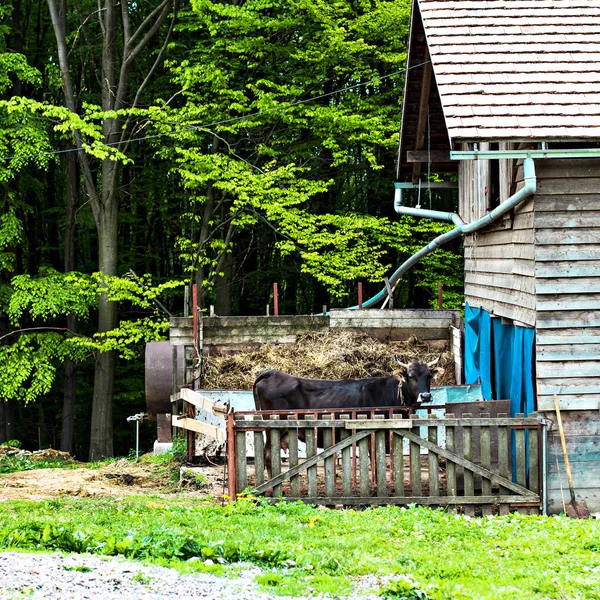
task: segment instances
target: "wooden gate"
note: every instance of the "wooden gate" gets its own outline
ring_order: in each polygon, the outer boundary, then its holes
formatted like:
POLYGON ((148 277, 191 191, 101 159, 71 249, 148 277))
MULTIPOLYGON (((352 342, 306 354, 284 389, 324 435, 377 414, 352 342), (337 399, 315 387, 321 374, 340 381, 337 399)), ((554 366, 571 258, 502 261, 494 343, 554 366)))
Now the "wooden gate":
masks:
POLYGON ((434 506, 462 506, 466 514, 491 514, 496 510, 502 515, 516 508, 524 512, 538 512, 542 505, 542 463, 544 426, 536 414, 511 418, 503 413, 492 419, 487 413, 474 418, 469 413, 457 418, 450 414, 439 417, 430 413, 427 418, 390 409, 319 411, 268 411, 229 413, 228 419, 229 494, 251 489, 254 495, 268 495, 274 498, 325 505, 420 504, 434 506), (269 439, 272 449, 272 473, 267 475, 264 457, 265 439, 269 439), (287 457, 274 450, 280 447, 287 447, 287 457), (247 457, 254 453, 254 465, 247 457))

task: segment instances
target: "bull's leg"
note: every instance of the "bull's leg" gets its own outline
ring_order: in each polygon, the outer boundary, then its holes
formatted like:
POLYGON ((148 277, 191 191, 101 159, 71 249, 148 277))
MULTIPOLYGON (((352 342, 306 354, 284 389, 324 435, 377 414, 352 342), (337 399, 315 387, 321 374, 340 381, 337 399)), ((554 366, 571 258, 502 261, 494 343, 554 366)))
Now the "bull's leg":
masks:
POLYGON ((272 452, 271 445, 270 432, 268 429, 265 433, 264 458, 265 465, 267 470, 268 480, 272 479, 272 452))

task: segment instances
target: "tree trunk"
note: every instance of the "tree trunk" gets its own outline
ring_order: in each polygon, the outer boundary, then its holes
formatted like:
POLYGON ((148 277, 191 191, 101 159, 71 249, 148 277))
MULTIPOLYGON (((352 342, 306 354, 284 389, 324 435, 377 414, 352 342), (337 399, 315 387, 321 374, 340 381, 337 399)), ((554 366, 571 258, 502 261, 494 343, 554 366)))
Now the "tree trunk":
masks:
MULTIPOLYGON (((73 152, 65 154, 66 162, 66 222, 64 238, 64 269, 66 273, 75 270, 75 230, 76 226, 75 211, 76 202, 78 197, 78 183, 77 160, 73 152)), ((73 454, 74 432, 74 418, 77 382, 76 377, 76 362, 68 358, 65 362, 61 441, 61 451, 73 454)), ((70 314, 67 318, 67 329, 76 332, 77 323, 76 318, 70 314)))
MULTIPOLYGON (((104 352, 97 354, 94 385, 89 460, 92 461, 113 455, 112 406, 116 357, 114 352, 104 352)), ((117 240, 118 208, 115 196, 117 169, 116 163, 107 160, 103 165, 103 182, 106 186, 103 193, 103 210, 98 217, 99 269, 103 275, 113 276, 117 274, 117 240)), ((99 313, 98 332, 103 333, 116 328, 118 323, 117 303, 108 301, 106 295, 101 295, 99 303, 99 313)))
POLYGON ((232 311, 232 289, 233 267, 233 258, 231 253, 226 252, 223 258, 221 270, 224 274, 223 277, 217 276, 215 288, 216 299, 215 300, 215 308, 216 314, 222 316, 231 315, 232 311))

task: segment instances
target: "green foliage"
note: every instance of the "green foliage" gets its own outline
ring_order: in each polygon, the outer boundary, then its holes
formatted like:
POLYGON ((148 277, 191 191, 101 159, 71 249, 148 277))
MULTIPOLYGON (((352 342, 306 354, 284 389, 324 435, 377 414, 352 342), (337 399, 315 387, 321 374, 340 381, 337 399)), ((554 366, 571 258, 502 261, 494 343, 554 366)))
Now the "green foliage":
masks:
POLYGON ((67 468, 80 466, 74 461, 61 458, 51 458, 31 456, 18 456, 5 454, 0 456, 0 474, 5 474, 39 469, 56 468, 67 468))
POLYGON ((600 556, 597 551, 600 526, 597 521, 515 515, 474 519, 420 507, 409 508, 385 507, 356 511, 320 510, 300 503, 271 505, 266 501, 246 497, 233 504, 221 506, 207 500, 174 500, 143 498, 121 501, 110 499, 75 500, 66 499, 43 502, 13 502, 0 504, 0 548, 44 549, 124 556, 175 565, 183 570, 206 569, 205 560, 231 568, 241 562, 250 562, 264 569, 258 583, 273 591, 305 597, 326 591, 335 595, 359 595, 350 588, 366 575, 376 576, 382 597, 439 600, 451 598, 513 598, 517 600, 560 598, 598 599, 600 584, 600 556))
POLYGON ((276 3, 254 0, 236 5, 220 1, 198 0, 192 3, 194 12, 182 20, 181 30, 192 33, 197 41, 184 60, 171 63, 176 82, 182 86, 186 103, 182 109, 153 112, 159 131, 173 131, 172 122, 180 123, 176 149, 161 149, 161 155, 175 160, 174 171, 189 194, 189 211, 183 214, 188 226, 178 245, 182 257, 191 272, 202 266, 208 273, 206 287, 210 289, 220 274, 222 255, 231 251, 240 232, 268 224, 280 234, 274 247, 282 259, 300 260, 301 272, 313 277, 335 296, 344 296, 348 282, 363 279, 380 282, 390 265, 384 258, 388 249, 380 243, 381 231, 391 225, 388 219, 370 216, 356 204, 357 192, 367 177, 383 168, 382 157, 396 148, 400 114, 401 74, 389 75, 404 64, 409 3, 372 0, 358 4, 312 1, 299 3, 292 0, 276 3), (209 131, 200 125, 211 121, 220 123, 209 131))

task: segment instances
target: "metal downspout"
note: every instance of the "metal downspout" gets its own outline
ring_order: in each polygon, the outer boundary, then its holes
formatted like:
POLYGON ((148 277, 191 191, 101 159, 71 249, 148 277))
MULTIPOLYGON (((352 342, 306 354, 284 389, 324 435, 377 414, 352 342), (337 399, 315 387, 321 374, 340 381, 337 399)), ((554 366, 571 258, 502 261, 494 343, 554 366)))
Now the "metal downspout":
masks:
MULTIPOLYGON (((462 235, 473 233, 485 227, 495 221, 533 195, 536 191, 537 184, 533 159, 527 157, 524 161, 524 187, 518 191, 485 216, 469 224, 463 223, 459 216, 454 213, 450 213, 399 206, 395 206, 395 210, 401 214, 407 214, 412 216, 434 218, 454 222, 457 226, 450 231, 439 236, 408 259, 390 276, 389 282, 392 287, 397 283, 407 270, 416 264, 424 257, 448 242, 462 235)), ((374 296, 363 302, 362 307, 368 308, 387 298, 387 287, 374 296)), ((350 310, 357 310, 359 305, 349 307, 350 310)))

